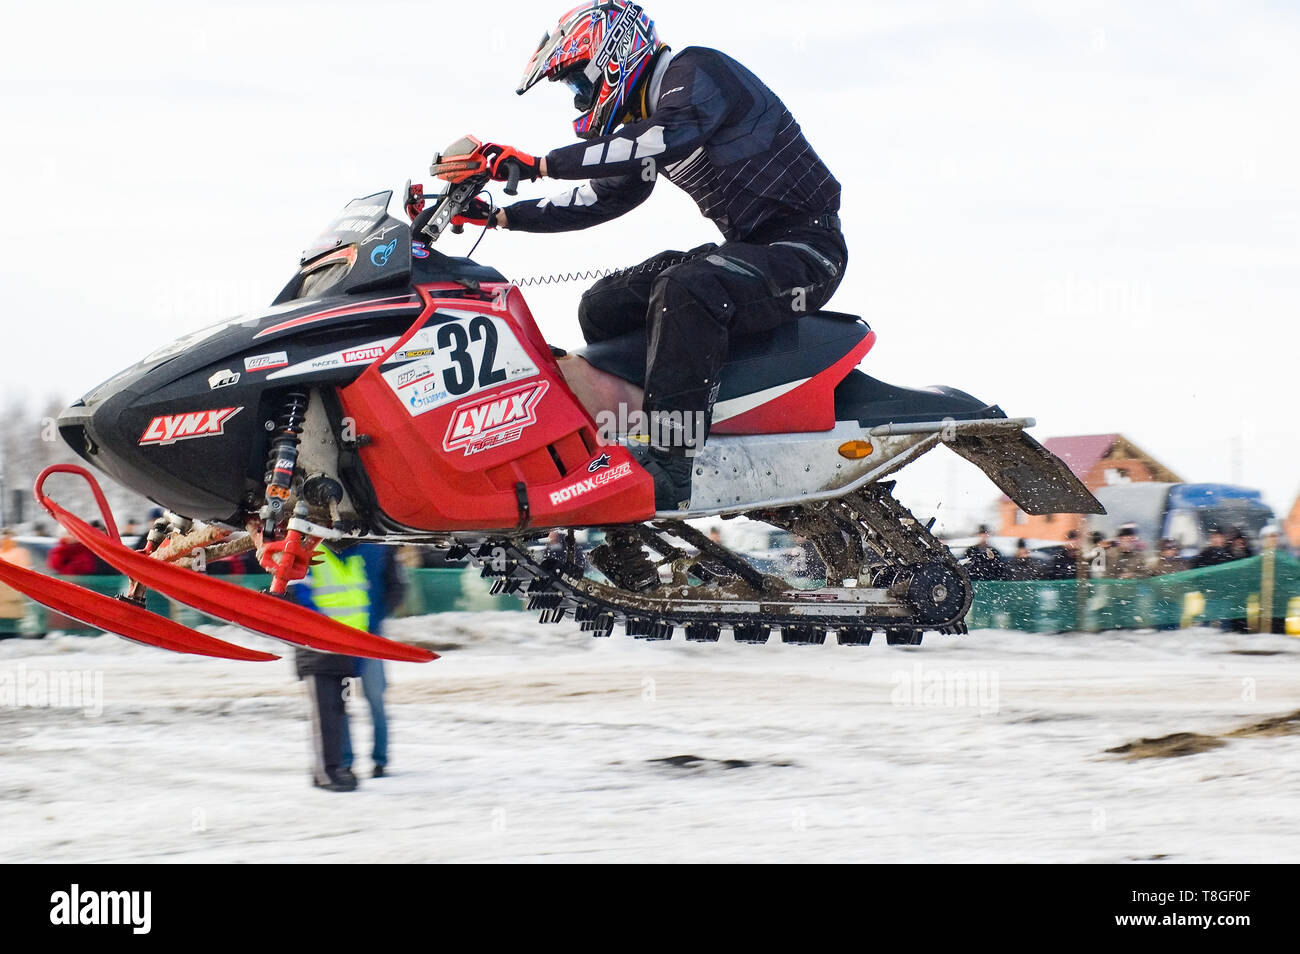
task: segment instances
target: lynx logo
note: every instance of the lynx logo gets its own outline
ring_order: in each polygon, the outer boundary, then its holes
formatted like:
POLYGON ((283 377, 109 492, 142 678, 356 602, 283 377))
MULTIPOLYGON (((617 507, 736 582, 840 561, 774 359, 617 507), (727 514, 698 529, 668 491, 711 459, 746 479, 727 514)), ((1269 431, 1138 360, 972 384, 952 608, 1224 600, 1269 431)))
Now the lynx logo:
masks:
POLYGON ((344 364, 349 364, 376 359, 384 354, 387 349, 385 346, 368 346, 350 350, 342 352, 342 360, 344 364))
POLYGON ((587 469, 589 473, 595 473, 601 470, 609 467, 611 462, 608 454, 603 454, 591 461, 587 469))
POLYGON ((73 883, 69 891, 56 891, 51 896, 50 923, 54 925, 126 925, 132 927, 132 932, 138 935, 150 933, 152 892, 148 891, 81 891, 78 884, 73 883))
POLYGON ((260 371, 286 366, 288 363, 287 352, 279 352, 247 357, 244 360, 245 370, 249 372, 260 371))
POLYGON ((162 416, 153 418, 138 441, 138 445, 166 445, 182 440, 223 435, 225 423, 244 408, 235 407, 162 416))
POLYGON ((565 503, 577 497, 590 493, 631 474, 632 466, 630 462, 625 462, 615 467, 601 471, 595 476, 588 478, 570 486, 554 492, 549 495, 550 501, 553 506, 565 503))
POLYGON ((454 408, 444 441, 444 450, 451 451, 463 447, 466 456, 518 440, 526 427, 536 422, 536 408, 548 388, 548 382, 541 381, 454 408))

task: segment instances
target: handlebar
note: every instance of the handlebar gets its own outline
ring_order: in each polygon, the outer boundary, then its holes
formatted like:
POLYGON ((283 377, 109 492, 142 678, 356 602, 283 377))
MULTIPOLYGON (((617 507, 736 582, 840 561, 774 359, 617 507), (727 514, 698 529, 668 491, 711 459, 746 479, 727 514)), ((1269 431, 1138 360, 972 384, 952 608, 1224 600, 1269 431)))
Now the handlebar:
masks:
MULTIPOLYGON (((411 227, 412 235, 431 243, 436 242, 443 231, 449 228, 454 232, 461 232, 461 227, 452 225, 451 219, 460 213, 490 181, 485 164, 480 162, 478 169, 463 177, 451 180, 444 190, 416 215, 411 227)), ((449 147, 450 158, 445 160, 442 154, 435 155, 431 173, 439 174, 443 171, 438 167, 444 163, 453 164, 461 160, 461 153, 471 151, 471 141, 464 141, 449 147)), ((518 161, 507 159, 507 178, 503 190, 506 195, 515 197, 524 168, 518 161)), ((412 188, 408 183, 407 194, 408 204, 412 197, 412 188)), ((421 194, 419 198, 428 200, 428 196, 421 194)))

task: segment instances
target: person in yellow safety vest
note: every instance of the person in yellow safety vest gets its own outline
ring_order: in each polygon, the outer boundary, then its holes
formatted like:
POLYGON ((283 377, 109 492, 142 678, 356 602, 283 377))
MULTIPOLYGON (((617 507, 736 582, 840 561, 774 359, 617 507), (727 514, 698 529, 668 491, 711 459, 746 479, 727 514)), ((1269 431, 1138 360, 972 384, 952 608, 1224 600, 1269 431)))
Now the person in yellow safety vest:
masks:
MULTIPOLYGON (((312 774, 314 785, 332 791, 353 791, 359 785, 352 769, 351 740, 346 710, 347 681, 359 676, 371 710, 374 725, 373 778, 386 774, 388 734, 383 698, 386 681, 382 660, 352 658, 299 648, 295 659, 298 676, 307 682, 311 705, 315 763, 312 774)), ((386 617, 400 604, 405 589, 393 548, 371 544, 358 544, 338 552, 323 544, 310 571, 291 591, 298 602, 346 625, 378 633, 386 617)))

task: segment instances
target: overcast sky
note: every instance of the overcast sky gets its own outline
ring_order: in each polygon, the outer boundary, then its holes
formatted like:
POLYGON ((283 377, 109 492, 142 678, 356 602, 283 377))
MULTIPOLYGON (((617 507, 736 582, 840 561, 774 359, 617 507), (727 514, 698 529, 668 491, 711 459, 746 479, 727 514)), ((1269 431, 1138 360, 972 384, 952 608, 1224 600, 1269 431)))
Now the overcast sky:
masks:
MULTIPOLYGON (((1293 2, 1071 2, 1067 0, 721 3, 662 0, 645 4, 670 46, 718 46, 747 64, 784 99, 843 186, 849 273, 830 307, 863 315, 880 335, 864 369, 896 384, 949 383, 1039 422, 1037 436, 1120 431, 1189 480, 1236 480, 1262 488, 1275 508, 1288 508, 1300 487, 1295 393, 1300 349, 1300 17, 1293 2)), ((476 5, 424 2, 51 2, 7 7, 0 42, 0 167, 8 191, 0 249, 5 389, 71 399, 172 336, 267 303, 294 271, 300 249, 349 198, 427 178, 430 154, 467 131, 539 153, 571 141, 571 97, 547 84, 519 99, 512 91, 537 40, 567 6, 508 0, 476 5)), ((686 248, 718 236, 685 196, 665 181, 641 209, 596 230, 553 237, 490 233, 475 256, 512 276, 631 264, 663 248, 686 248)), ((965 515, 997 495, 979 473, 944 451, 909 469, 899 488, 915 507, 965 515)), ((574 311, 581 284, 528 292, 542 330, 558 345, 581 344, 574 311)))

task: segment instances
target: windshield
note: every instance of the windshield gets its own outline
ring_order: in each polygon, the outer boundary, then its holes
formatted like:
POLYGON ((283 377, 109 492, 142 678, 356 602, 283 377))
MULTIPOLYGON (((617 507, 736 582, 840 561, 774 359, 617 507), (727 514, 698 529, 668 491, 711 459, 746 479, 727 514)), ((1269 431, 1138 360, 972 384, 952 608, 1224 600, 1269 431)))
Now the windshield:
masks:
POLYGON ((350 201, 303 254, 298 271, 275 300, 276 305, 296 300, 341 295, 403 285, 410 281, 412 252, 409 226, 388 214, 387 209, 392 196, 391 190, 350 201))
POLYGON ((301 258, 304 263, 325 252, 356 243, 376 230, 387 217, 387 211, 392 195, 391 190, 352 200, 313 241, 301 258))

